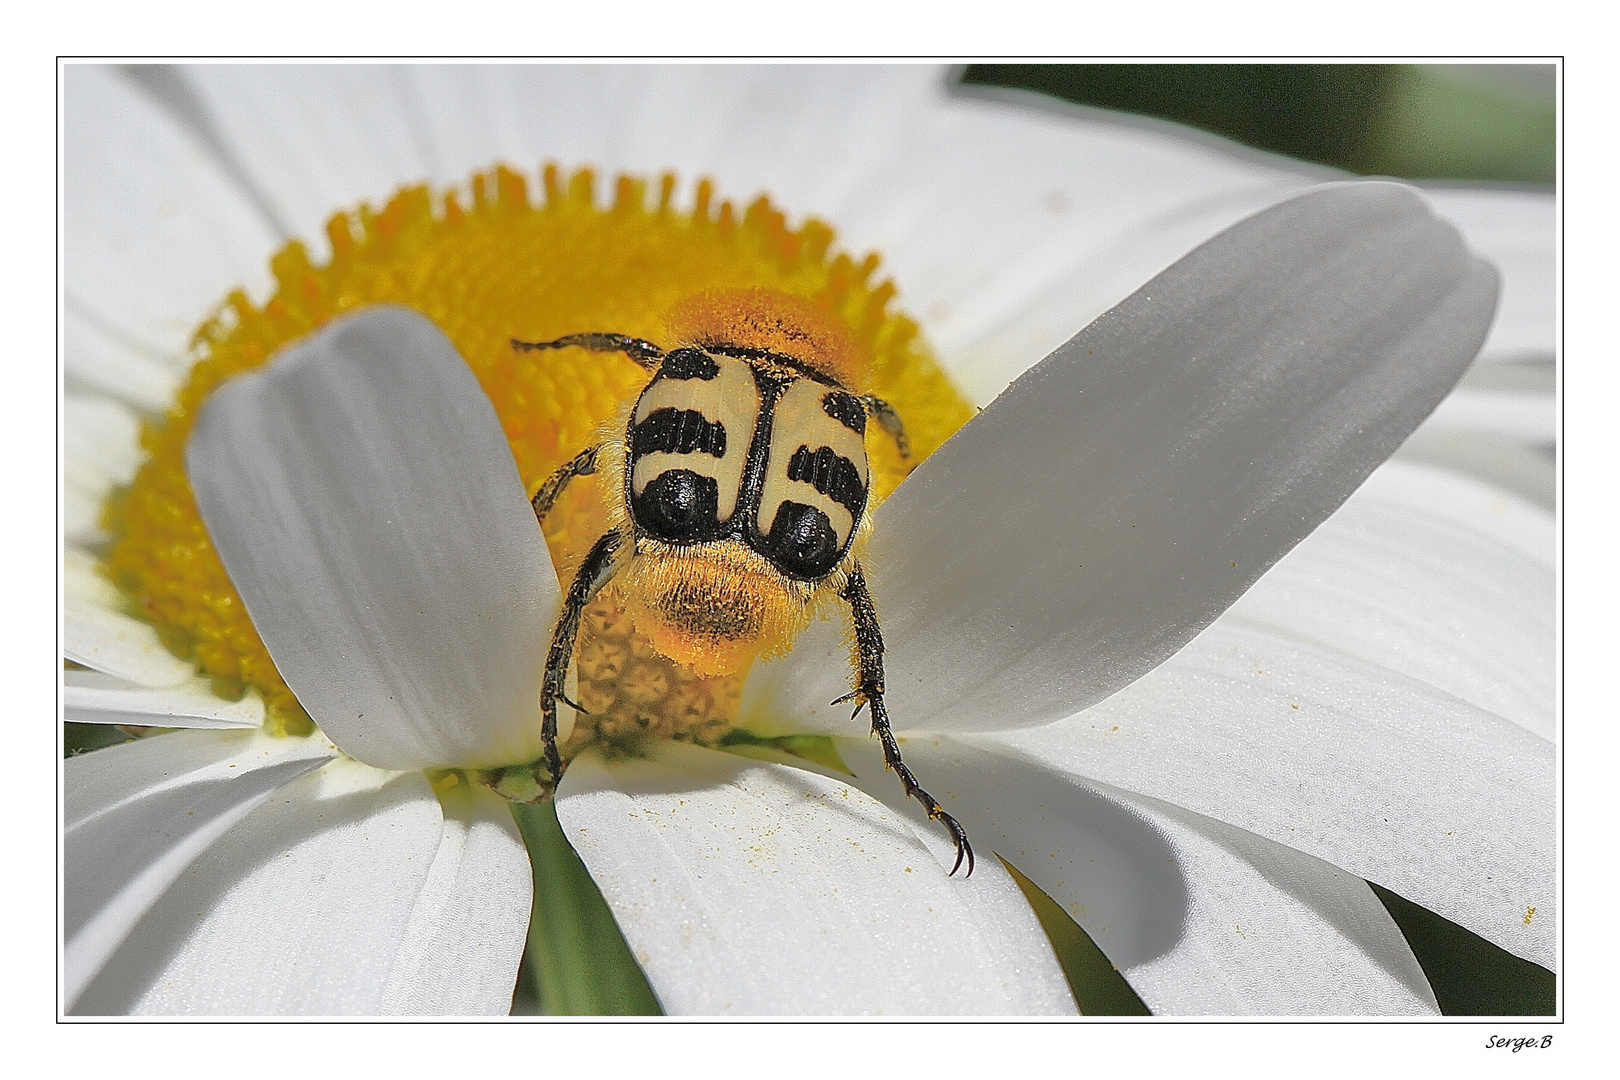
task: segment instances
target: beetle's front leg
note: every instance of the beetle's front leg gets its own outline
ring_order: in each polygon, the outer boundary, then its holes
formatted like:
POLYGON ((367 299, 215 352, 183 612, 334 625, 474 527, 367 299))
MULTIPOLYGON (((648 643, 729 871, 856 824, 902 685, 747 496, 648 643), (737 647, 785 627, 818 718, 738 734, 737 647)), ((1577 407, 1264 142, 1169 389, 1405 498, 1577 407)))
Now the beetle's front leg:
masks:
POLYGON ((555 625, 545 667, 540 697, 542 713, 542 736, 546 764, 554 786, 561 781, 562 763, 557 744, 557 701, 564 700, 563 685, 571 662, 583 609, 612 576, 614 570, 613 559, 622 538, 618 531, 610 531, 599 539, 587 555, 571 583, 555 625))
POLYGON ((545 518, 570 481, 576 477, 595 474, 598 453, 602 450, 600 446, 593 446, 585 450, 555 471, 541 486, 530 502, 539 524, 543 527, 545 518))
POLYGON ((925 808, 930 818, 941 822, 950 833, 956 847, 956 859, 951 874, 959 870, 965 858, 970 876, 974 867, 974 856, 964 829, 933 797, 923 790, 901 758, 899 748, 891 729, 884 701, 883 643, 874 607, 860 568, 857 564, 840 595, 850 604, 855 626, 858 660, 857 689, 832 704, 856 700, 856 716, 862 707, 870 707, 873 733, 880 739, 887 768, 895 772, 901 782, 906 796, 917 799, 925 808))

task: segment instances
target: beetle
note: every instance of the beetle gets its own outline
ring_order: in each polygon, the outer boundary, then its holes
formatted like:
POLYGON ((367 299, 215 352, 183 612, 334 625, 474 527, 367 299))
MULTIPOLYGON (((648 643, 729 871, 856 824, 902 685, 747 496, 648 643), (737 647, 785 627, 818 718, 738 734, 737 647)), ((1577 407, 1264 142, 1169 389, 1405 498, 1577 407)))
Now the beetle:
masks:
POLYGON ((832 704, 856 702, 852 720, 867 708, 888 769, 950 834, 957 852, 951 874, 975 861, 965 830, 917 781, 902 759, 884 704, 883 640, 858 554, 869 529, 870 470, 864 443, 868 418, 875 419, 909 459, 905 427, 892 407, 866 390, 869 362, 849 332, 805 298, 758 287, 700 293, 678 304, 665 321, 678 344, 667 350, 650 341, 612 332, 581 332, 542 342, 511 340, 519 352, 576 347, 599 353, 622 353, 653 374, 637 397, 623 406, 597 445, 586 448, 544 481, 531 502, 540 523, 573 479, 595 474, 608 508, 610 528, 589 550, 566 592, 547 654, 540 699, 545 762, 555 784, 563 773, 557 738, 557 706, 566 680, 584 607, 608 582, 617 578, 634 624, 658 652, 705 675, 731 674, 754 657, 784 654, 821 605, 841 600, 851 612, 854 629, 853 690, 832 704))

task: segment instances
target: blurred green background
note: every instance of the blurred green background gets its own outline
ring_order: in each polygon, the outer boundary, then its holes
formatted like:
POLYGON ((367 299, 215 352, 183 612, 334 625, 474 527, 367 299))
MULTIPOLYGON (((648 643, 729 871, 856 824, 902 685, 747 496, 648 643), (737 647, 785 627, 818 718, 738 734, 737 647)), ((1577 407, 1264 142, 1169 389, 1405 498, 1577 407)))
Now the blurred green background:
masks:
POLYGON ((1250 146, 1364 175, 1552 186, 1556 175, 1556 67, 1539 64, 1190 64, 971 65, 964 70, 963 84, 1035 90, 1078 104, 1157 117, 1204 129, 1250 146))

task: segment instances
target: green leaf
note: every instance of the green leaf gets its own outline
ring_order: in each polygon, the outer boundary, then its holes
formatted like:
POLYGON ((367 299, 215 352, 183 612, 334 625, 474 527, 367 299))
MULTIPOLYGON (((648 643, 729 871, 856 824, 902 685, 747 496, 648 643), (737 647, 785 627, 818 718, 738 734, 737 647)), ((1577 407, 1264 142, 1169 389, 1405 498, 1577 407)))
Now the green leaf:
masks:
POLYGON ((528 849, 534 878, 534 904, 513 1007, 514 1015, 661 1015, 659 1004, 594 881, 562 831, 552 801, 538 805, 510 804, 528 849))
POLYGON ((823 735, 795 735, 763 737, 739 728, 728 732, 720 742, 719 748, 732 753, 769 761, 777 760, 774 751, 796 756, 848 777, 853 775, 838 753, 831 738, 823 735), (757 755, 751 751, 765 751, 757 755))
POLYGON ((1048 937, 1082 1014, 1133 1016, 1151 1015, 1150 1011, 1104 954, 1060 905, 1003 858, 1003 864, 1024 893, 1048 937))
POLYGON ((1429 981, 1443 1014, 1454 1016, 1550 1016, 1556 1014, 1556 976, 1551 971, 1513 955, 1464 928, 1376 884, 1368 882, 1402 932, 1429 981))

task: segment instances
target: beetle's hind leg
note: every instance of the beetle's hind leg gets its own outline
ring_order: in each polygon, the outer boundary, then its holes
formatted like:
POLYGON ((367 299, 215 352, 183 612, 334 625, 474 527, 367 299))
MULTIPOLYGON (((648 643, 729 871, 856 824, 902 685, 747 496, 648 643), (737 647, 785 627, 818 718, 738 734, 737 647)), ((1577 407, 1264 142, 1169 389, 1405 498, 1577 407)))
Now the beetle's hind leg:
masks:
POLYGON ((597 457, 602 448, 598 445, 588 448, 554 472, 541 486, 530 501, 539 524, 543 526, 545 518, 570 481, 576 477, 595 474, 597 470, 597 457))
POLYGON ((557 744, 557 701, 564 700, 563 687, 571 661, 583 611, 592 598, 613 576, 615 554, 621 542, 620 532, 610 531, 601 537, 591 549, 575 575, 566 595, 553 633, 544 671, 540 700, 542 712, 542 737, 545 759, 554 787, 562 777, 562 763, 557 744))
POLYGON ((895 441, 897 448, 902 459, 910 460, 910 446, 901 418, 889 403, 873 395, 868 394, 859 398, 869 416, 873 417, 895 441))
POLYGON ((870 707, 873 732, 881 741, 886 767, 896 773, 907 796, 916 799, 923 805, 931 819, 938 820, 950 833, 956 848, 956 860, 951 872, 953 876, 966 859, 969 877, 974 869, 974 856, 964 829, 933 797, 923 790, 901 758, 899 748, 891 729, 884 701, 883 643, 874 608, 861 568, 857 564, 840 595, 850 604, 854 620, 858 657, 858 682, 856 690, 832 704, 856 700, 856 716, 862 707, 870 707))
POLYGON ((568 335, 551 341, 541 342, 529 342, 511 338, 511 346, 518 351, 535 351, 573 347, 580 347, 589 351, 606 353, 621 352, 647 370, 656 370, 664 356, 664 351, 651 342, 617 333, 590 332, 568 335))

